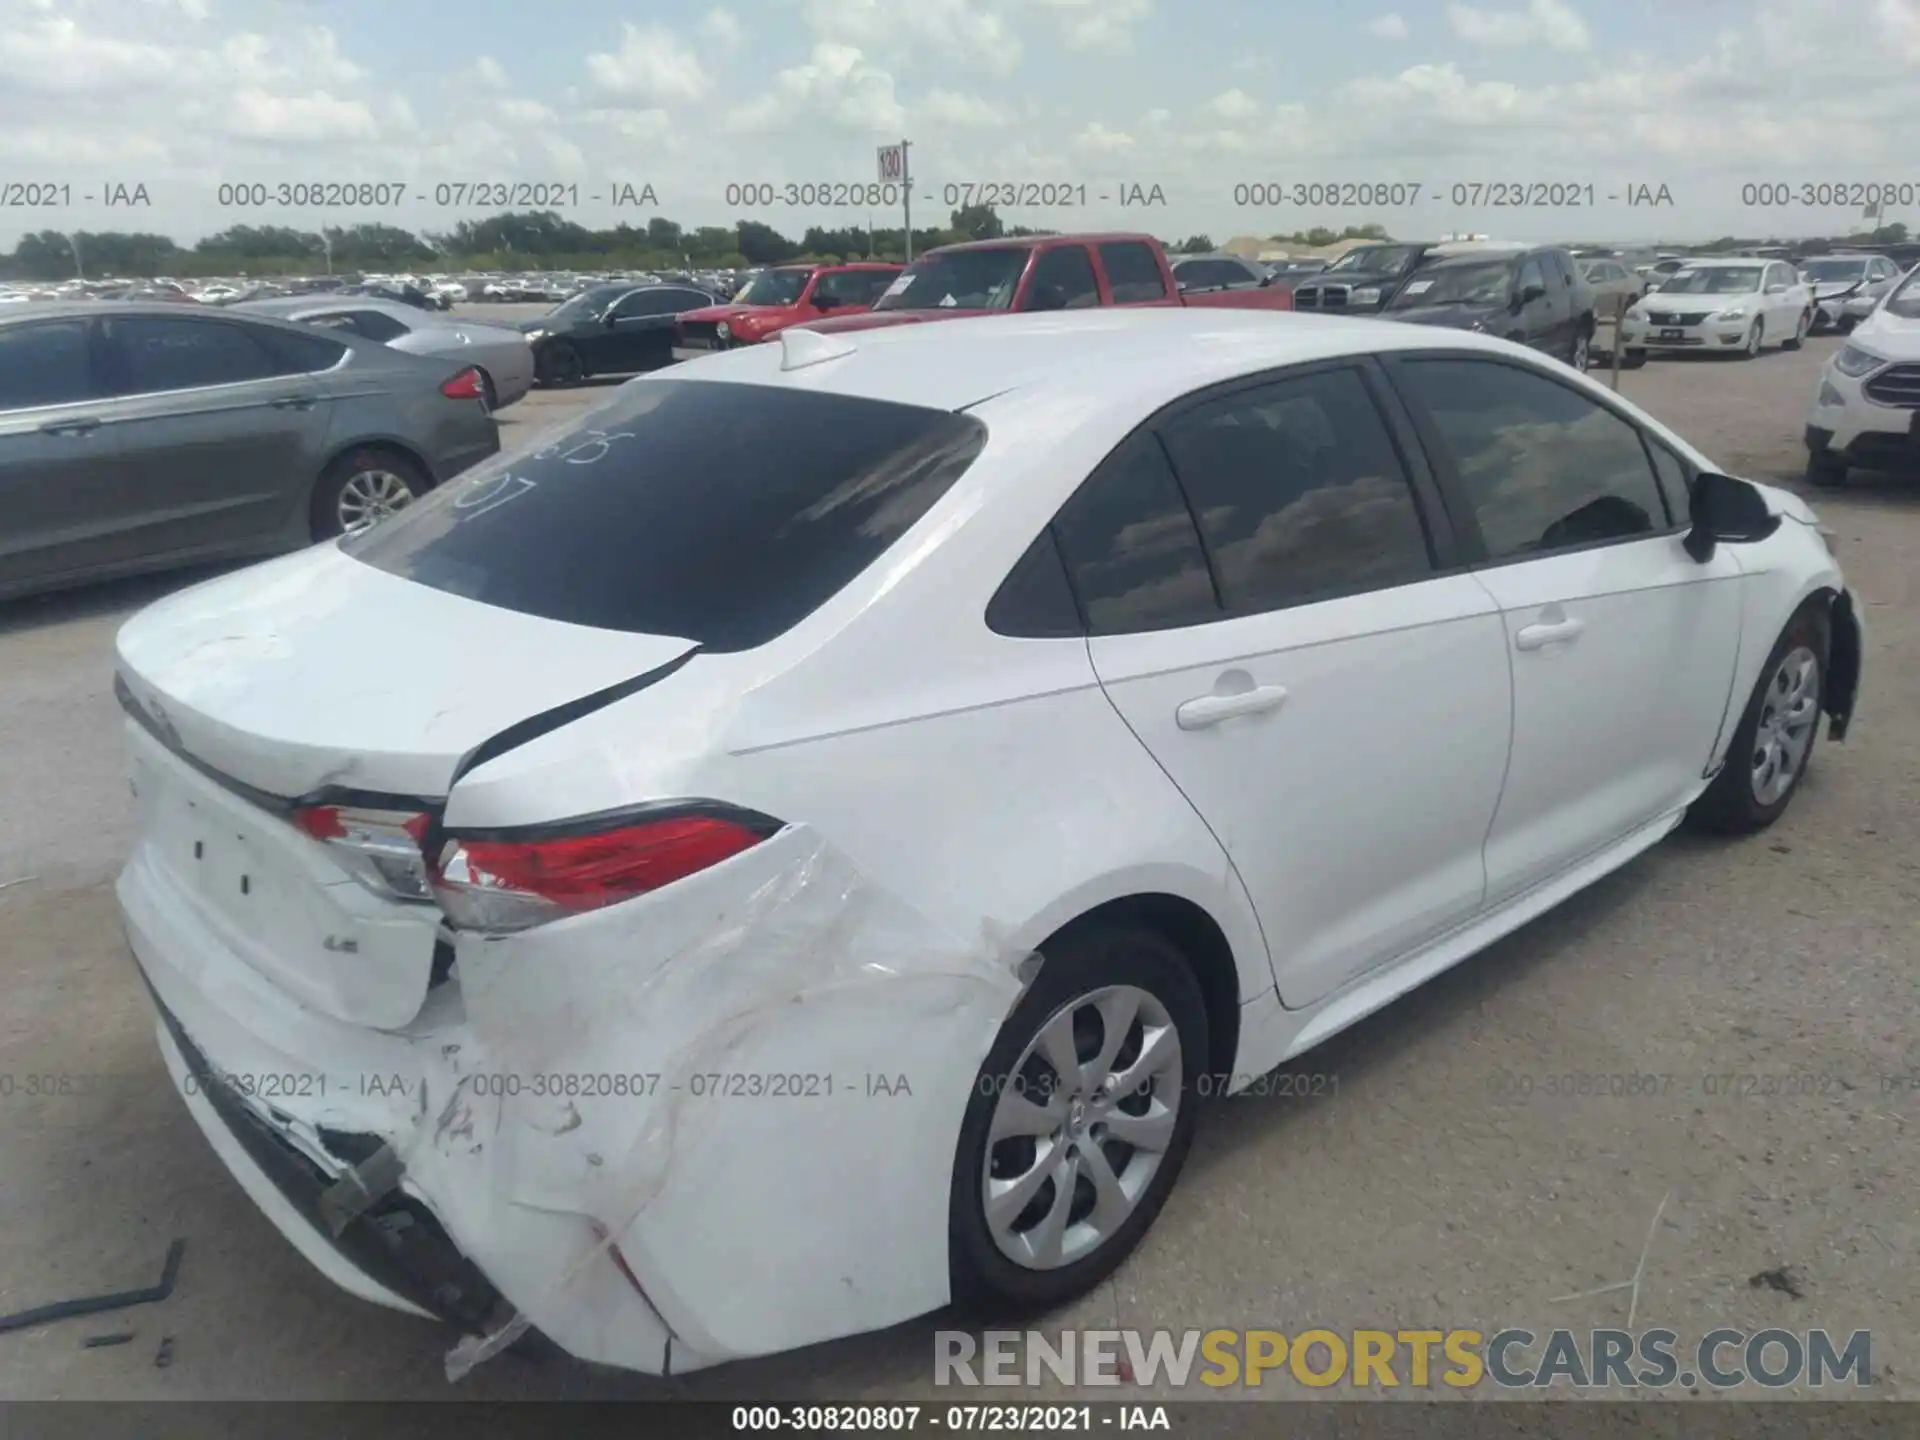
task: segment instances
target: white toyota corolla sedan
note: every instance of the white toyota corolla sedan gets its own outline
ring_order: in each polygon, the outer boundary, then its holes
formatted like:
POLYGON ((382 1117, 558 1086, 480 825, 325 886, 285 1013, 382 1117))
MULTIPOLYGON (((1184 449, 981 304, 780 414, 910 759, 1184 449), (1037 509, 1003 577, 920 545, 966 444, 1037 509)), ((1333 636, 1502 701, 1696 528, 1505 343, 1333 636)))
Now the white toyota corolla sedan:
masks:
POLYGON ((984 1312, 1023 1312, 1086 1292, 1141 1240, 1182 1170, 1201 1097, 1244 1087, 1652 847, 1686 817, 1726 833, 1759 830, 1790 805, 1826 714, 1838 740, 1853 713, 1863 650, 1859 614, 1809 509, 1792 495, 1727 477, 1673 432, 1556 360, 1487 336, 1301 315, 1145 310, 966 320, 841 337, 804 332, 628 383, 546 446, 502 455, 374 530, 180 591, 125 624, 116 657, 140 828, 118 892, 169 1070, 214 1151, 296 1248, 353 1294, 461 1324, 455 1374, 532 1327, 580 1358, 671 1373, 884 1326, 957 1300, 984 1312))

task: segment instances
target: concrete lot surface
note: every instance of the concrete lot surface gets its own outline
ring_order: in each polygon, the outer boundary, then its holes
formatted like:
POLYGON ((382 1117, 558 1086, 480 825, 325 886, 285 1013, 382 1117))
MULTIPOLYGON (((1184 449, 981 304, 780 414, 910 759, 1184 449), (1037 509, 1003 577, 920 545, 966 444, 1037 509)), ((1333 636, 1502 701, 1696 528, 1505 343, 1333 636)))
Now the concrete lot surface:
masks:
MULTIPOLYGON (((1187 1172, 1147 1244, 1110 1284, 1050 1325, 1079 1327, 1530 1328, 1667 1325, 1690 1343, 1713 1327, 1871 1329, 1878 1398, 1913 1397, 1920 1372, 1920 1091, 1889 1080, 1920 1070, 1920 481, 1858 475, 1846 493, 1816 496, 1870 625, 1865 702, 1852 740, 1820 748, 1803 794, 1777 829, 1744 843, 1673 839, 1616 876, 1306 1058, 1297 1069, 1336 1078, 1317 1100, 1246 1098, 1211 1103, 1187 1172), (1672 1076, 1663 1093, 1549 1100, 1548 1076, 1672 1076), (1634 1278, 1638 1289, 1558 1300, 1634 1278)), ((124 951, 110 884, 128 843, 128 809, 109 674, 111 638, 124 616, 187 576, 115 584, 0 609, 0 883, 0 972, 0 1224, 0 1312, 154 1282, 171 1238, 190 1241, 175 1295, 160 1305, 0 1335, 0 1398, 932 1397, 933 1318, 796 1354, 662 1382, 507 1354, 450 1388, 441 1369, 450 1334, 337 1293, 273 1231, 215 1160, 169 1085, 155 1049, 151 1009, 124 951), (67 1096, 26 1096, 27 1076, 75 1076, 67 1096), (138 1338, 118 1348, 82 1349, 84 1337, 127 1328, 138 1338), (170 1336, 172 1365, 153 1363, 170 1336)), ((1818 367, 1838 341, 1745 363, 1689 357, 1623 375, 1623 388, 1740 474, 1797 480, 1800 426, 1818 367)), ((605 387, 534 396, 505 414, 509 442, 568 416, 605 387)))

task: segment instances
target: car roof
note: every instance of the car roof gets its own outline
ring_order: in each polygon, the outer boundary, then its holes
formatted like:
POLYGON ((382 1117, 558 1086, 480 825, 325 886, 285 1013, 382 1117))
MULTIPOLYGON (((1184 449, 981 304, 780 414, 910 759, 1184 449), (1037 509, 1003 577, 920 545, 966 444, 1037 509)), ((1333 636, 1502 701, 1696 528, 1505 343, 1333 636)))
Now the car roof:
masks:
POLYGON ((276 316, 298 315, 321 310, 365 310, 388 314, 397 318, 427 319, 428 313, 411 306, 379 296, 320 293, 301 296, 280 296, 242 302, 229 308, 249 313, 276 316))
POLYGON ((1131 307, 955 319, 834 334, 830 340, 852 347, 836 358, 784 371, 782 340, 725 352, 629 382, 635 384, 702 380, 799 388, 953 411, 1005 396, 1055 393, 1072 407, 1118 405, 1146 413, 1200 386, 1295 363, 1406 348, 1482 348, 1511 355, 1516 348, 1486 336, 1380 320, 1261 310, 1131 307))
POLYGON ((1699 257, 1686 260, 1682 268, 1722 268, 1735 266, 1746 267, 1776 263, 1790 263, 1785 261, 1756 256, 1727 256, 1725 257, 1699 257))
POLYGON ((1012 236, 994 239, 960 242, 936 248, 942 253, 956 251, 1003 249, 1028 249, 1051 243, 1102 244, 1128 241, 1158 244, 1155 238, 1142 232, 1087 232, 1070 234, 1052 234, 1029 236, 1012 236))

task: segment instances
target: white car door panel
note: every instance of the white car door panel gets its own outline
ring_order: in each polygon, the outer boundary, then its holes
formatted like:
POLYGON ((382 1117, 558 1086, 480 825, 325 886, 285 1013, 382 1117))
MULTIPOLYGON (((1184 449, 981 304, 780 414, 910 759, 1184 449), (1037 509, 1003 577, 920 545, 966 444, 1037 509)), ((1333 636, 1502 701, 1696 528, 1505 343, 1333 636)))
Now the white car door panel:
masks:
POLYGON ((1397 446, 1360 368, 1349 364, 1296 373, 1198 400, 1121 446, 1062 511, 1055 529, 1090 625, 1092 664, 1114 706, 1220 840, 1254 903, 1285 1004, 1303 1006, 1470 917, 1484 898, 1481 851, 1507 762, 1510 669, 1501 617, 1488 591, 1466 572, 1436 573, 1435 494, 1423 515, 1405 467, 1410 430, 1397 446))
POLYGON ((1688 478, 1673 452, 1614 411, 1588 388, 1516 362, 1455 357, 1395 362, 1389 370, 1412 406, 1465 539, 1486 558, 1476 577, 1500 607, 1512 670, 1513 736, 1505 783, 1486 841, 1487 904, 1498 905, 1694 798, 1704 781, 1726 709, 1741 636, 1741 567, 1729 546, 1698 563, 1684 549, 1688 478))
POLYGON ((1489 569, 1479 577, 1500 603, 1513 650, 1514 737, 1506 784, 1487 842, 1488 900, 1495 905, 1690 799, 1701 786, 1726 708, 1740 633, 1740 570, 1728 546, 1703 565, 1691 559, 1675 534, 1661 536, 1489 569))
POLYGON ((1298 1008, 1470 917, 1481 905, 1486 882, 1480 854, 1508 760, 1510 682, 1501 619, 1488 595, 1469 575, 1453 577, 1189 629, 1092 639, 1094 667, 1118 711, 1207 822, 1233 860, 1260 916, 1284 1002, 1298 1008))

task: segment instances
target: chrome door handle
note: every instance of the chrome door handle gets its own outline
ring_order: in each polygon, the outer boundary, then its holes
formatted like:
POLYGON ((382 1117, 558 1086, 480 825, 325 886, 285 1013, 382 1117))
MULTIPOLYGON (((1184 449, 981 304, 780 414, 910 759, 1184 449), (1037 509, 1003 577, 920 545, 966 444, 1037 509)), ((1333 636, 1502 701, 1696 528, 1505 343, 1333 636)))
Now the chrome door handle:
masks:
POLYGON ((1275 710, 1285 703, 1288 695, 1286 688, 1277 685, 1259 687, 1243 692, 1226 695, 1212 694, 1195 698, 1181 704, 1176 711, 1176 722, 1182 730, 1194 730, 1210 726, 1231 718, 1275 710))
POLYGON ((93 417, 77 417, 68 420, 50 421, 40 427, 43 433, 54 435, 81 435, 99 428, 101 421, 93 417))
POLYGON ((271 403, 274 408, 282 409, 305 410, 313 408, 315 401, 313 397, 307 396, 284 396, 274 399, 271 403))
POLYGON ((1585 629, 1584 622, 1578 619, 1569 618, 1557 622, 1528 625, 1518 630, 1514 638, 1516 648, 1525 651, 1535 651, 1551 644, 1573 641, 1585 629))

